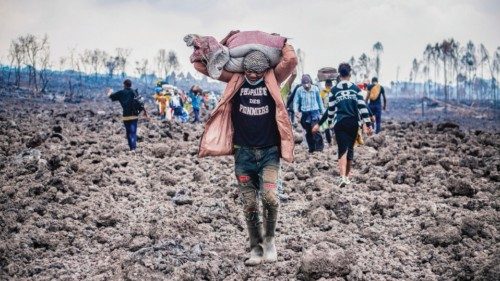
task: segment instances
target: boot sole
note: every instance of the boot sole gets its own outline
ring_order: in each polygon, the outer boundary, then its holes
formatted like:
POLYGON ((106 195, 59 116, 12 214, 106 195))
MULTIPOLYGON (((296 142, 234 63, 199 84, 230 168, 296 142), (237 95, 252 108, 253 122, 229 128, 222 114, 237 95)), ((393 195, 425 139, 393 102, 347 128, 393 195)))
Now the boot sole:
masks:
POLYGON ((259 265, 263 263, 263 259, 261 258, 250 258, 248 259, 244 262, 245 266, 255 266, 259 265))
POLYGON ((263 258, 262 261, 264 263, 273 263, 277 262, 277 257, 275 258, 263 258))

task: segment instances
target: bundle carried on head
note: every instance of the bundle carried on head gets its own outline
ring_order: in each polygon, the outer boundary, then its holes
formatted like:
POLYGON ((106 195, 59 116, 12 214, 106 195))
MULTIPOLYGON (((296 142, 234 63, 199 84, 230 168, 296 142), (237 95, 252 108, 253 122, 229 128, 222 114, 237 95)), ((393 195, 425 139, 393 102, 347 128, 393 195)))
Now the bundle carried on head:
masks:
POLYGON ((324 67, 318 70, 318 72, 317 77, 318 75, 318 80, 321 82, 327 80, 327 79, 334 80, 337 78, 338 74, 337 69, 336 69, 332 67, 324 67))
POLYGON ((211 78, 215 79, 219 78, 223 69, 232 72, 243 72, 244 68, 243 61, 246 55, 253 51, 260 51, 267 57, 270 67, 276 66, 279 62, 281 55, 281 50, 288 39, 279 35, 266 33, 261 31, 243 31, 231 35, 227 40, 224 45, 220 43, 212 36, 201 36, 193 34, 185 35, 184 40, 187 45, 194 48, 194 51, 190 58, 191 62, 206 62, 208 72, 211 78))

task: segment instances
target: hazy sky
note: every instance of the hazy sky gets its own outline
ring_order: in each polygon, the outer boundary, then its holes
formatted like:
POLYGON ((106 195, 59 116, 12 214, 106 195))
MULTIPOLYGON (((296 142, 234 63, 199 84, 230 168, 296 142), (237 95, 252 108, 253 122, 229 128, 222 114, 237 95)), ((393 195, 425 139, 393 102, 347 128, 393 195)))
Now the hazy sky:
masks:
POLYGON ((400 79, 408 79, 411 62, 414 57, 421 58, 426 43, 433 43, 452 37, 464 44, 470 39, 477 44, 484 43, 491 54, 500 44, 500 0, 376 0, 314 1, 291 0, 257 1, 233 0, 208 1, 130 0, 0 0, 0 58, 4 64, 7 59, 7 52, 10 41, 20 35, 30 33, 41 36, 46 33, 50 40, 53 60, 58 62, 58 57, 66 56, 70 47, 79 50, 98 48, 111 52, 117 47, 132 48, 131 60, 146 58, 152 59, 160 48, 172 49, 177 52, 181 65, 181 70, 194 72, 188 58, 191 52, 182 39, 185 34, 192 33, 214 36, 220 40, 230 29, 257 30, 279 33, 290 38, 290 43, 306 52, 305 71, 315 75, 318 68, 325 66, 335 66, 353 56, 359 57, 363 51, 373 56, 372 47, 376 41, 382 42, 384 49, 382 56, 381 79, 384 84, 396 78, 396 68, 401 66, 400 79))

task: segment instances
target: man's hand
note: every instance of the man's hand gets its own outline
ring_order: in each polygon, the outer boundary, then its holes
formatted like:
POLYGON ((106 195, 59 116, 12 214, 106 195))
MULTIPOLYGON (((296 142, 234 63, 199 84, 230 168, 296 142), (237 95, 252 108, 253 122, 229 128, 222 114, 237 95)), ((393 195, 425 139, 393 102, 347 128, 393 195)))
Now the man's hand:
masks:
POLYGON ((386 105, 383 106, 383 111, 386 111, 386 105))
POLYGON ((373 133, 373 129, 365 124, 363 124, 363 130, 366 135, 371 136, 373 133))
POLYGON ((315 124, 312 129, 312 133, 317 133, 318 132, 320 128, 319 124, 315 124))
POLYGON ((106 94, 108 95, 106 96, 110 96, 113 92, 113 89, 109 88, 108 88, 106 94))

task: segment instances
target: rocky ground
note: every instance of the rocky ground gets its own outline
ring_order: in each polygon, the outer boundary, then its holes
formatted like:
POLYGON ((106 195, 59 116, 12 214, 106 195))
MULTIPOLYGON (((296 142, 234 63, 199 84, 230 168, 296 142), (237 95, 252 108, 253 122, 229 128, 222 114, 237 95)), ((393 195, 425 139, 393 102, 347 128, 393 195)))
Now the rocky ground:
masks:
MULTIPOLYGON (((0 280, 11 280, 318 280, 500 280, 499 218, 500 144, 499 134, 481 128, 473 130, 460 128, 452 123, 385 122, 385 132, 366 140, 366 145, 356 149, 353 185, 341 189, 336 186, 336 147, 328 148, 322 153, 309 155, 303 145, 296 145, 296 163, 283 165, 283 186, 288 199, 282 202, 277 233, 278 263, 249 268, 243 266, 248 242, 231 157, 198 159, 196 155, 203 125, 179 125, 153 120, 139 124, 139 153, 128 155, 118 105, 109 103, 53 104, 1 98, 0 108, 0 280)), ((302 140, 297 129, 296 143, 302 140)))
POLYGON ((480 130, 494 132, 500 132, 500 108, 495 111, 491 101, 486 101, 481 103, 477 102, 473 102, 469 105, 462 103, 458 103, 455 101, 449 103, 447 108, 445 108, 445 102, 433 100, 425 103, 423 115, 422 112, 422 105, 421 100, 406 98, 401 98, 387 97, 387 110, 382 114, 387 118, 400 121, 409 122, 413 121, 426 122, 431 122, 435 124, 442 123, 450 121, 459 125, 461 129, 470 130, 480 130))

